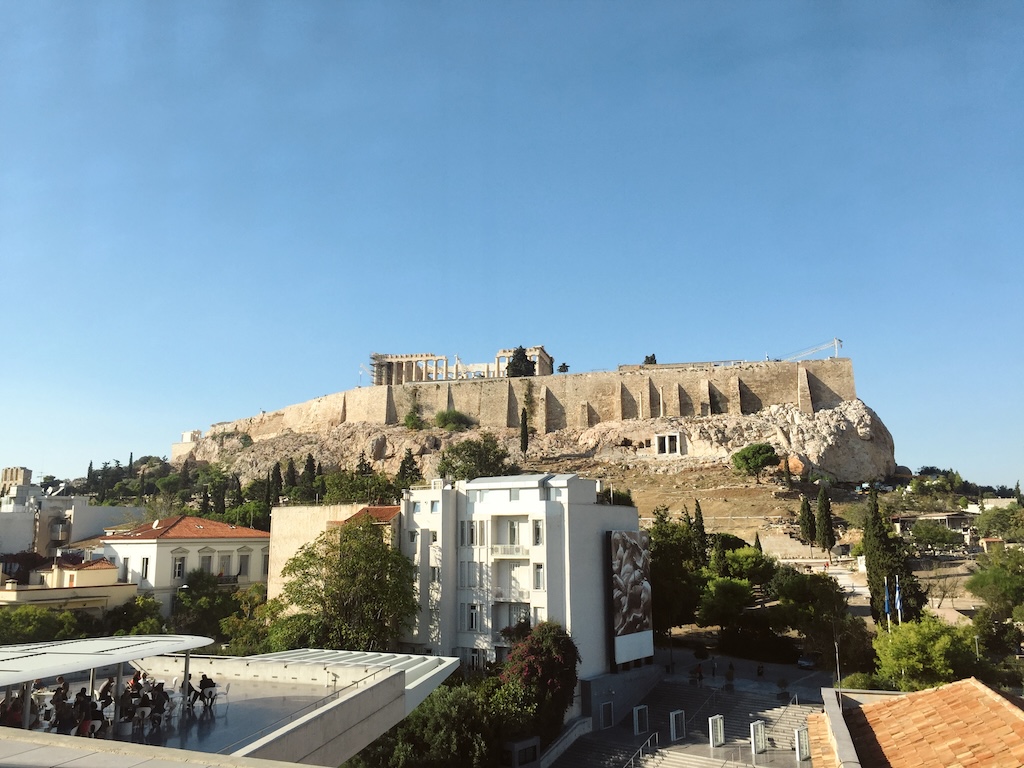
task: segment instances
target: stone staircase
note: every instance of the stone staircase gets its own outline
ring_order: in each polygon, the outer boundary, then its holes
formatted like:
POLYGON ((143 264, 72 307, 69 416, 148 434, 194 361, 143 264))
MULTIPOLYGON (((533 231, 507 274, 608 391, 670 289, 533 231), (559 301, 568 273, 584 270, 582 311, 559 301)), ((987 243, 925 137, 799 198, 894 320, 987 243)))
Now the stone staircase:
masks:
POLYGON ((553 764, 552 768, 584 768, 591 766, 622 768, 654 730, 659 732, 659 748, 654 754, 635 760, 634 766, 673 768, 713 766, 725 767, 750 764, 750 723, 756 720, 764 720, 769 747, 768 753, 758 756, 758 764, 793 764, 792 746, 795 728, 805 726, 808 713, 820 711, 820 705, 794 705, 768 693, 736 692, 731 690, 706 688, 683 682, 661 682, 642 702, 648 706, 649 732, 633 737, 632 713, 628 714, 618 726, 583 736, 553 764), (708 738, 708 717, 719 714, 724 716, 725 747, 714 749, 713 757, 708 738), (670 742, 669 712, 680 709, 685 711, 686 738, 674 743, 670 742))

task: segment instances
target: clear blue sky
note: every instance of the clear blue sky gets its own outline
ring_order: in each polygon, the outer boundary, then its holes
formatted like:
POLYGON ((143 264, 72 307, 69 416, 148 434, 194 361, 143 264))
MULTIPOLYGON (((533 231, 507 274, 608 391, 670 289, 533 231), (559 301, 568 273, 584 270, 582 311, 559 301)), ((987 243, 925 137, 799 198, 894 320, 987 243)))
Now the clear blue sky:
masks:
POLYGON ((611 369, 655 352, 660 362, 782 357, 838 335, 854 365, 859 396, 889 425, 901 464, 952 466, 974 482, 1011 485, 1024 475, 1022 260, 1024 253, 1024 4, 1017 2, 512 2, 0 2, 0 334, 2 346, 0 466, 26 465, 40 475, 81 476, 89 462, 167 453, 180 433, 354 387, 371 352, 430 352, 484 362, 503 346, 542 344, 573 372, 611 369))

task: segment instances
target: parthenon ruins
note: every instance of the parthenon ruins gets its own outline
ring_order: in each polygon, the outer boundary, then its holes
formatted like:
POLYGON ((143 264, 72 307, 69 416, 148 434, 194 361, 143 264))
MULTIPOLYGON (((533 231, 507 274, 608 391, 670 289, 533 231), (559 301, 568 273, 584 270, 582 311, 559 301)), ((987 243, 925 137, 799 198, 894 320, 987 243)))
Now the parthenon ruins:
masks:
MULTIPOLYGON (((463 363, 457 355, 452 364, 446 356, 438 356, 431 353, 417 354, 372 354, 373 385, 394 385, 417 382, 434 382, 473 379, 505 378, 508 364, 515 349, 502 349, 497 352, 493 363, 463 363)), ((553 358, 545 351, 543 346, 526 347, 526 356, 536 365, 535 376, 553 375, 553 358)))

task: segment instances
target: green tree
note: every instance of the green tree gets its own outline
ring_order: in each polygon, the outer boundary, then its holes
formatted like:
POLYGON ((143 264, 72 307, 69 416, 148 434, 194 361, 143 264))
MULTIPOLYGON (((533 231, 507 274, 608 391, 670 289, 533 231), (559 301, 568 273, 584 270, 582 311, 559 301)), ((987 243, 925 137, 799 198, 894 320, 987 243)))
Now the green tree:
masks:
POLYGON ((437 472, 443 477, 453 480, 470 480, 480 477, 490 477, 515 474, 518 469, 510 464, 508 451, 499 445, 494 435, 488 432, 482 432, 479 439, 470 439, 464 440, 442 451, 437 472))
POLYGON ((695 555, 696 545, 693 526, 687 514, 680 521, 672 520, 666 507, 661 506, 653 511, 654 520, 650 528, 651 554, 650 578, 655 632, 662 637, 666 637, 673 627, 685 625, 693 622, 704 585, 701 566, 697 565, 695 555))
POLYGON ((753 546, 757 551, 763 553, 763 547, 759 537, 759 532, 755 532, 755 538, 753 546))
POLYGON ((812 512, 808 498, 802 494, 798 518, 798 522, 800 533, 800 540, 812 546, 817 539, 815 518, 812 512))
POLYGON ((1013 548, 980 555, 978 559, 978 570, 967 579, 965 586, 971 593, 985 601, 995 621, 1004 622, 1012 617, 1016 607, 1024 605, 1024 550, 1013 548))
POLYGON ((418 609, 415 588, 416 571, 411 561, 385 541, 381 530, 368 518, 359 518, 322 534, 314 541, 301 547, 297 554, 287 562, 282 572, 285 582, 281 598, 297 613, 288 620, 295 627, 292 636, 310 647, 355 650, 387 650, 393 648, 405 629, 411 626, 418 609))
POLYGON ((524 407, 521 412, 520 425, 520 446, 521 452, 525 455, 528 449, 529 443, 529 427, 527 415, 527 411, 524 407))
POLYGON ((572 639, 561 625, 553 621, 545 621, 535 625, 527 639, 514 645, 510 651, 501 674, 502 683, 518 682, 536 704, 536 722, 543 745, 550 743, 561 731, 565 714, 572 702, 577 680, 577 667, 580 661, 578 649, 572 639))
POLYGON ((729 574, 729 565, 727 557, 724 537, 719 534, 714 537, 714 544, 712 549, 712 553, 708 569, 713 577, 727 577, 729 574))
POLYGON ((76 616, 70 611, 58 611, 32 605, 0 608, 0 645, 4 645, 43 642, 53 640, 74 639, 81 636, 76 616))
POLYGON ((221 638, 220 621, 235 611, 235 605, 230 592, 224 591, 220 588, 218 577, 199 568, 188 573, 186 580, 187 589, 183 588, 177 590, 174 598, 171 615, 173 625, 178 632, 207 636, 216 639, 221 638))
POLYGON ((279 499, 282 494, 283 486, 283 480, 280 462, 278 460, 273 466, 270 477, 269 490, 269 504, 272 506, 279 503, 279 499))
POLYGON ((514 350, 512 355, 506 368, 506 376, 510 378, 534 376, 536 371, 536 363, 527 356, 525 348, 520 346, 514 350))
POLYGON ((231 655, 242 656, 264 653, 272 650, 269 643, 270 629, 280 618, 286 606, 281 600, 268 601, 266 585, 257 583, 244 590, 238 590, 232 596, 236 611, 220 620, 221 634, 228 639, 227 650, 231 655))
POLYGON ((762 585, 768 583, 773 577, 778 567, 778 563, 775 558, 766 555, 755 547, 742 547, 742 548, 726 552, 725 556, 728 563, 728 572, 730 576, 743 579, 754 585, 762 585))
POLYGON ((937 686, 974 675, 979 668, 974 649, 974 631, 970 625, 951 625, 925 612, 918 621, 904 621, 902 625, 893 625, 891 634, 881 631, 873 642, 877 657, 877 676, 899 691, 914 691, 937 686))
POLYGON ((302 472, 299 478, 299 485, 306 488, 312 488, 316 477, 316 463, 311 453, 307 453, 302 472))
POLYGON ((474 423, 470 417, 455 409, 449 409, 436 412, 434 420, 437 427, 454 431, 460 431, 469 428, 474 423))
POLYGON ((569 365, 563 361, 557 368, 557 373, 569 373, 569 365))
POLYGON ((158 634, 162 633, 165 622, 162 615, 162 604, 150 593, 137 594, 135 599, 113 608, 104 613, 102 621, 103 631, 110 635, 119 635, 158 634))
POLYGON ((293 459, 289 457, 283 477, 283 486, 290 489, 298 485, 298 481, 295 464, 293 459))
POLYGON ((829 563, 831 561, 831 549, 835 546, 836 540, 831 510, 831 504, 827 490, 822 486, 819 490, 817 501, 817 513, 815 523, 817 545, 828 554, 829 563))
POLYGON ((694 503, 695 509, 693 521, 694 553, 694 565, 698 568, 702 568, 708 566, 708 536, 706 532, 700 501, 695 499, 694 503))
POLYGON ((702 626, 719 625, 725 634, 737 625, 746 607, 752 604, 753 594, 750 584, 745 580, 726 577, 718 577, 709 581, 702 597, 697 616, 697 625, 702 626))
POLYGON ((755 443, 746 446, 733 454, 732 461, 734 468, 738 471, 749 476, 754 476, 757 483, 760 483, 761 473, 770 466, 778 465, 780 459, 771 445, 764 443, 755 443))
POLYGON ((643 365, 657 365, 656 354, 652 353, 645 356, 643 363, 643 365))
POLYGON ((210 500, 209 487, 204 484, 202 491, 199 512, 199 517, 208 517, 210 513, 210 500))
POLYGON ((416 460, 412 453, 411 449, 407 448, 404 454, 396 476, 396 483, 399 488, 409 488, 412 484, 423 480, 422 473, 416 460))
POLYGON ((904 621, 915 620, 920 616, 926 601, 925 593, 909 567, 906 548, 902 540, 895 532, 890 521, 883 516, 878 506, 877 492, 871 491, 865 516, 863 542, 868 585, 871 597, 871 611, 876 623, 885 616, 886 578, 890 597, 891 617, 896 618, 895 593, 896 578, 900 580, 902 612, 904 621))

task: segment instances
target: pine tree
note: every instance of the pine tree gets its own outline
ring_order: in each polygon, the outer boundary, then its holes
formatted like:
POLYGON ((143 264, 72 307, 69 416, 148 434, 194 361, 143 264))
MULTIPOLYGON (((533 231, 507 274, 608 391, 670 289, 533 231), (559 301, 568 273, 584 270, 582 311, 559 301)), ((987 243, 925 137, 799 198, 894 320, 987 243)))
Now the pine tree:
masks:
POLYGON ((233 474, 233 484, 232 482, 233 498, 231 504, 232 508, 241 507, 244 503, 244 495, 240 476, 237 474, 233 474))
POLYGON ((364 476, 368 476, 373 474, 373 467, 367 459, 364 451, 361 451, 358 458, 355 472, 359 475, 364 476))
POLYGON ((804 543, 811 545, 816 541, 816 522, 807 497, 802 494, 800 509, 798 517, 798 523, 800 531, 800 540, 804 543))
POLYGON ((127 476, 129 479, 133 477, 133 462, 134 464, 133 452, 130 452, 129 461, 127 465, 127 476))
POLYGON ((530 359, 527 355, 524 347, 518 346, 514 351, 506 367, 506 376, 510 378, 519 377, 534 376, 536 369, 536 362, 530 359))
POLYGON ((520 433, 520 447, 523 454, 525 455, 528 449, 529 441, 529 429, 527 417, 527 411, 524 407, 521 412, 520 433))
POLYGON ((222 519, 225 512, 226 500, 226 486, 224 482, 219 482, 214 486, 212 499, 213 505, 213 513, 218 519, 222 519))
POLYGON ((293 459, 289 457, 283 479, 283 483, 285 487, 292 488, 298 485, 295 465, 293 459))
POLYGON ((729 574, 729 566, 723 539, 720 535, 716 535, 710 563, 710 569, 715 577, 727 577, 729 574))
POLYGON ((305 461, 303 470, 300 476, 300 484, 305 487, 312 487, 316 476, 316 463, 313 458, 311 453, 308 453, 305 461))
POLYGON ((702 512, 699 500, 695 500, 695 510, 693 522, 694 557, 696 564, 700 567, 705 567, 708 563, 708 537, 706 533, 702 512))
POLYGON ((422 474, 418 464, 410 449, 407 448, 400 464, 396 478, 396 481, 400 487, 407 488, 416 482, 422 480, 422 474))
POLYGON ((87 493, 92 491, 93 477, 94 474, 93 463, 94 462, 90 461, 88 466, 86 478, 86 491, 87 493))
POLYGON ((864 525, 863 543, 872 614, 876 622, 885 620, 885 583, 888 578, 891 613, 893 621, 898 620, 895 602, 895 584, 898 576, 902 600, 902 616, 904 620, 913 621, 919 618, 926 602, 926 596, 920 584, 909 568, 908 553, 901 538, 895 532, 891 523, 880 511, 876 491, 872 490, 869 499, 869 506, 864 525))
POLYGON ((203 487, 199 513, 200 517, 208 517, 210 510, 210 500, 209 487, 205 484, 203 487))
POLYGON ((818 546, 828 554, 829 562, 831 562, 831 549, 835 546, 836 540, 832 519, 830 499, 824 485, 819 490, 817 502, 817 516, 815 521, 816 529, 816 538, 818 546))
POLYGON ((191 480, 189 470, 189 463, 187 457, 183 462, 179 474, 181 481, 181 485, 182 489, 188 489, 191 485, 191 480))
POLYGON ((759 552, 763 552, 763 548, 759 536, 759 532, 755 532, 755 538, 753 546, 759 552))

